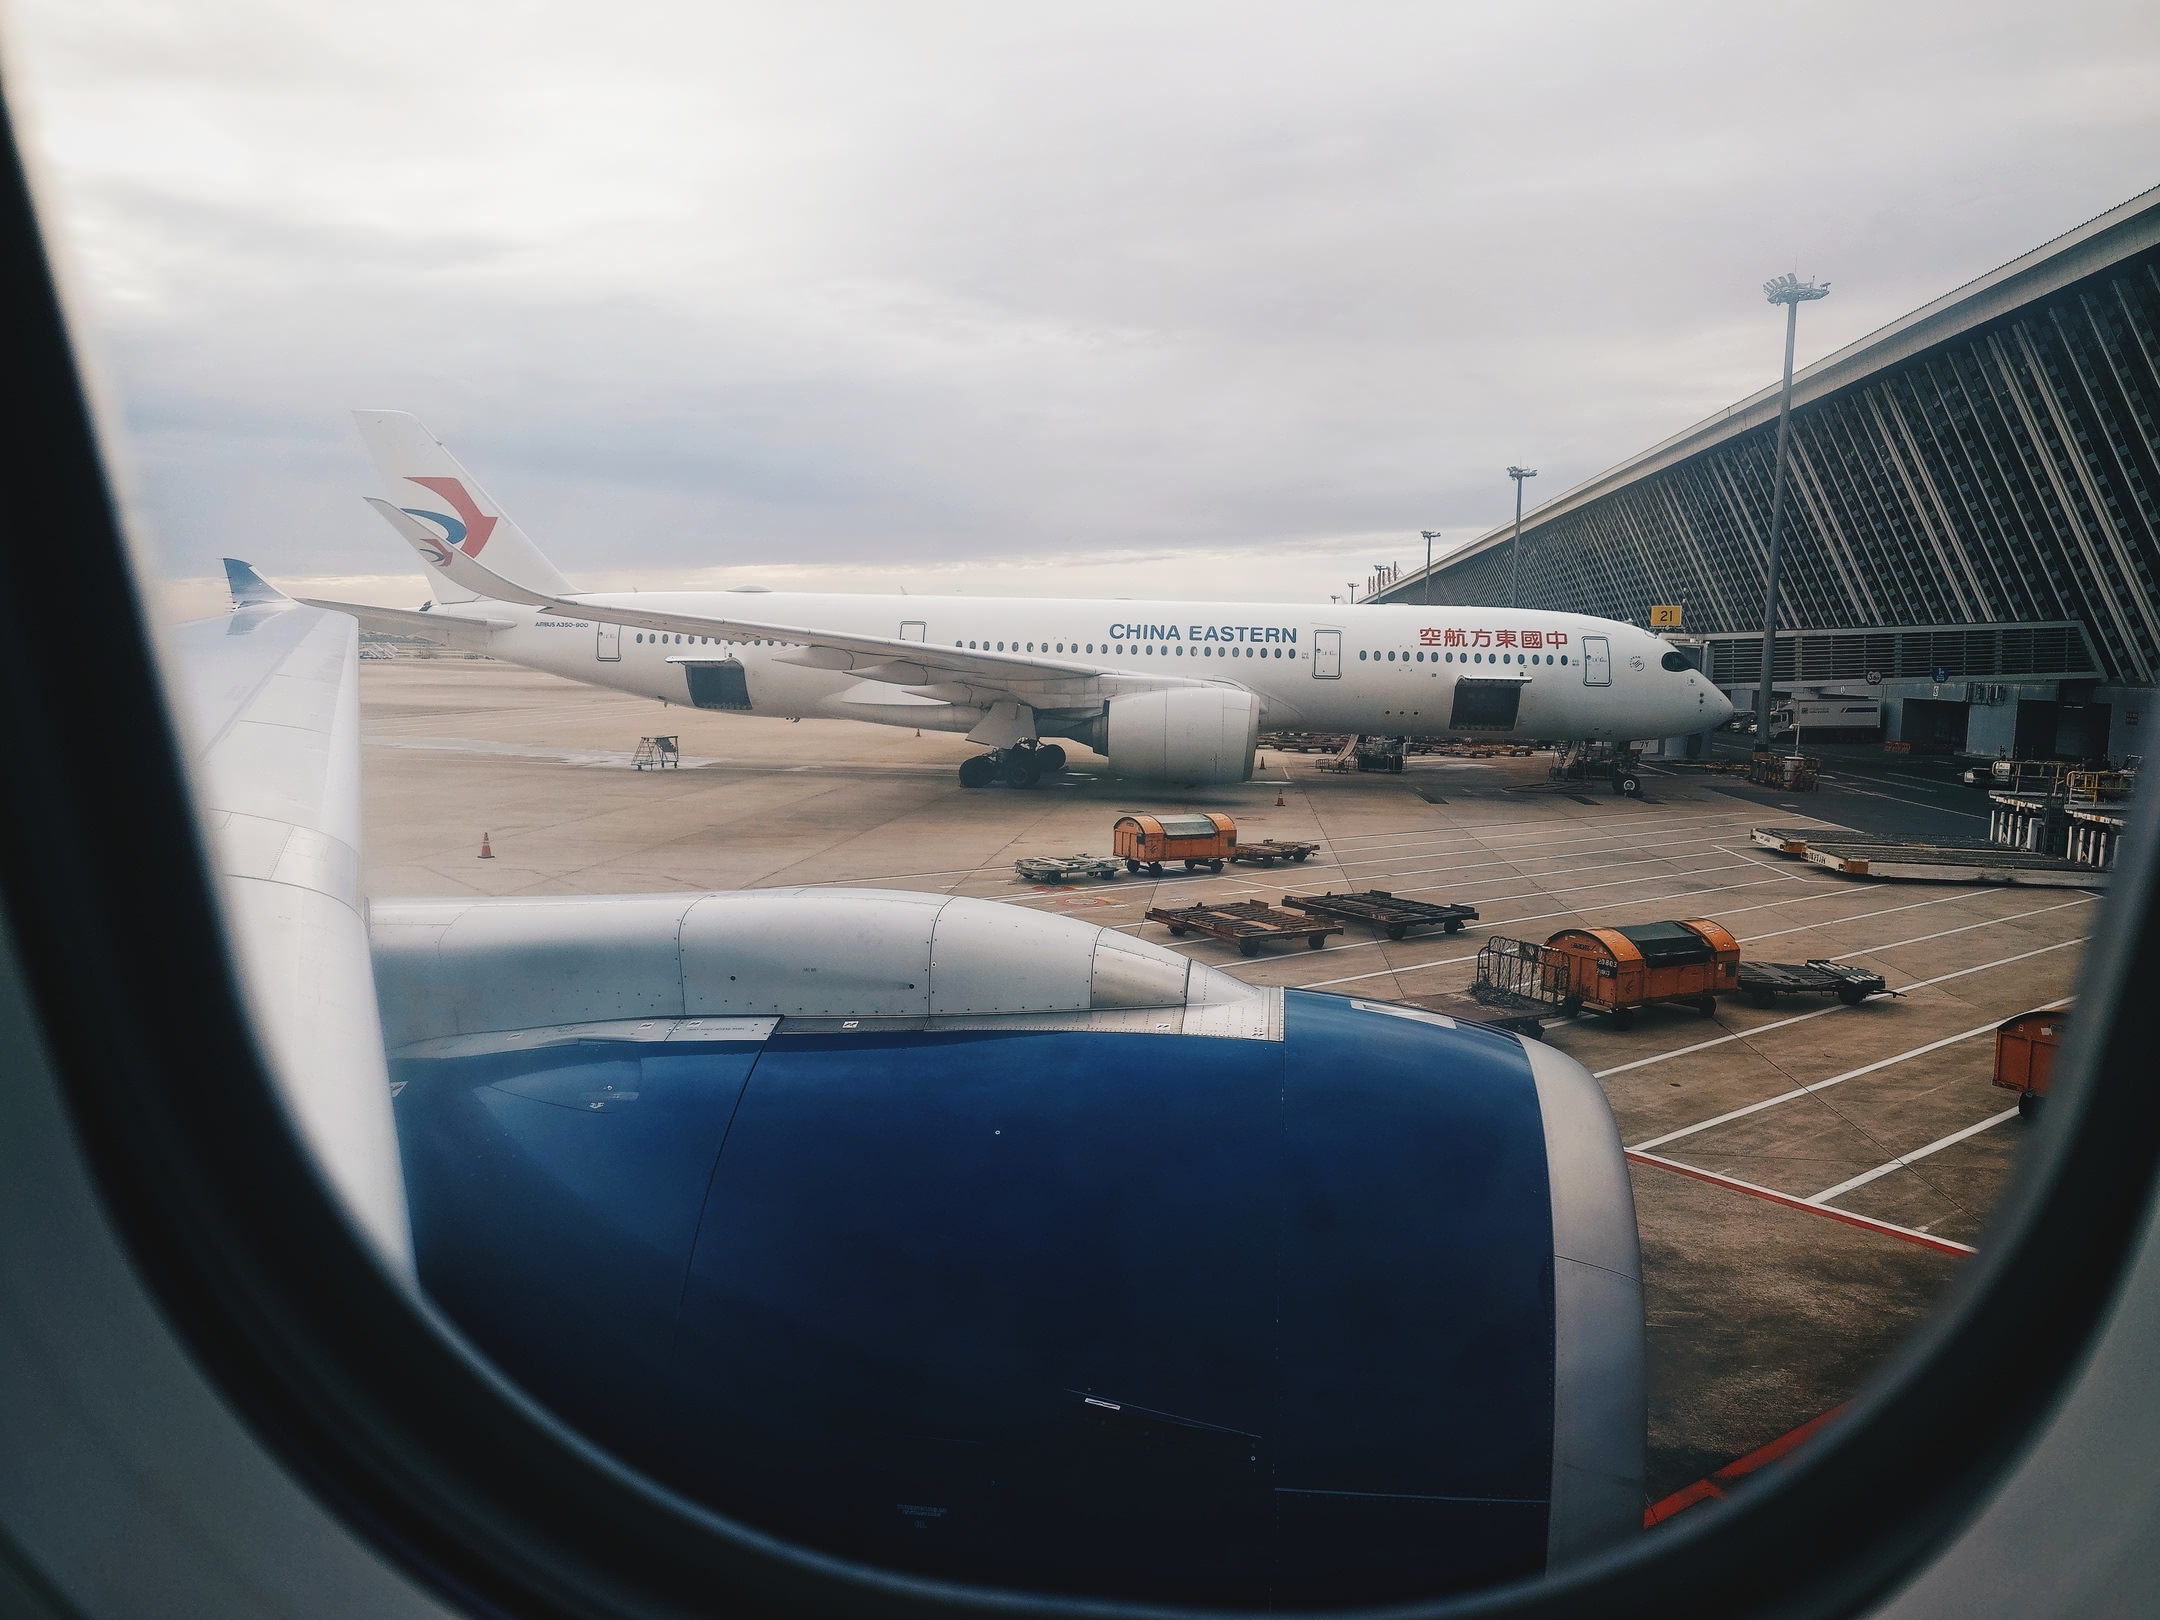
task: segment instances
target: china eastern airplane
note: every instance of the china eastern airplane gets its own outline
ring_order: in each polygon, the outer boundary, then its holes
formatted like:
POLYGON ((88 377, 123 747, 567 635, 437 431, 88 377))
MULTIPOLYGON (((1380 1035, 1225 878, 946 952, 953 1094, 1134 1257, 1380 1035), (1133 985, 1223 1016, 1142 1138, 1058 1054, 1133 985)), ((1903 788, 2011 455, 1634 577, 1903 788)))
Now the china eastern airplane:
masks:
POLYGON ((1388 735, 1615 741, 1699 733, 1728 719, 1732 706, 1681 653, 1633 625, 1577 614, 1483 607, 1312 607, 1299 604, 779 593, 748 586, 725 592, 577 593, 520 528, 413 415, 359 410, 354 418, 390 497, 369 502, 431 566, 433 604, 419 613, 326 602, 374 629, 423 637, 582 681, 706 709, 784 718, 829 717, 962 733, 988 750, 960 766, 964 786, 1029 785, 1066 764, 1059 737, 1086 744, 1122 776, 1201 784, 1249 780, 1260 730, 1305 729, 1388 735))

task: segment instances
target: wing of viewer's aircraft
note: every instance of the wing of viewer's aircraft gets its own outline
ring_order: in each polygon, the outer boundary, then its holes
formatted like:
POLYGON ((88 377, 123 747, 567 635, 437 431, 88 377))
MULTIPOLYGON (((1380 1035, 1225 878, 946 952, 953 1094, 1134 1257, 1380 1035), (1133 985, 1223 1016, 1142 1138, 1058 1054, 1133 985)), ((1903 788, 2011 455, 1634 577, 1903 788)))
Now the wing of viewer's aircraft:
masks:
POLYGON ((1154 944, 1043 911, 938 893, 842 889, 361 901, 356 630, 350 617, 286 599, 234 563, 235 614, 181 633, 210 821, 267 1047, 325 1176, 379 1251, 499 1369, 587 1438, 691 1500, 815 1548, 923 1574, 1062 1592, 1212 1604, 1400 1599, 1533 1573, 1627 1539, 1639 1527, 1643 1432, 1641 1303, 1632 1197, 1611 1115, 1591 1077, 1554 1050, 1405 1007, 1257 985, 1154 944))

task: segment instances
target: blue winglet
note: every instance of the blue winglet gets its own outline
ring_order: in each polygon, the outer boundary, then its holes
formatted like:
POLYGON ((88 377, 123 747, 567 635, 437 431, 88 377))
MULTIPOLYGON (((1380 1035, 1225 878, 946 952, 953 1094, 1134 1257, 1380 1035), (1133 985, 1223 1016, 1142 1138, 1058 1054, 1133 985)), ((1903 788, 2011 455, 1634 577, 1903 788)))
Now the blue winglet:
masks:
POLYGON ((247 562, 228 557, 223 560, 235 608, 289 600, 285 594, 263 580, 247 562))

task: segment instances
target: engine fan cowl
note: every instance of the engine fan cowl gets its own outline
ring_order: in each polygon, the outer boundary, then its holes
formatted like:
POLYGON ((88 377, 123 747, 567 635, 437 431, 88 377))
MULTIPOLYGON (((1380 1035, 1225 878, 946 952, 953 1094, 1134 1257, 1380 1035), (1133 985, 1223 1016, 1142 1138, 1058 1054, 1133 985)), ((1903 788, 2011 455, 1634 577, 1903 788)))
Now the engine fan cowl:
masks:
POLYGON ((1262 704, 1254 693, 1230 687, 1192 687, 1131 694, 1111 701, 1106 718, 1106 752, 1113 770, 1120 775, 1198 784, 1246 782, 1252 776, 1262 704))

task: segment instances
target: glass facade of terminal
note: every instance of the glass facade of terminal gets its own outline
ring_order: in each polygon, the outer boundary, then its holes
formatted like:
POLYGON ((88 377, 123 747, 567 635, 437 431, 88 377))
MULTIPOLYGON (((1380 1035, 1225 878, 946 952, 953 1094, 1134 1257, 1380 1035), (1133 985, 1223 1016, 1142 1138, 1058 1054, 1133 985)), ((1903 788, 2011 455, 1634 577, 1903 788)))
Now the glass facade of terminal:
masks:
MULTIPOLYGON (((2151 687, 2160 669, 2160 249, 2147 249, 1795 410, 1780 609, 1781 625, 1815 629, 2082 625, 2085 644, 2057 675, 2091 668, 2107 681, 2151 687)), ((1682 603, 1691 634, 1760 630, 1776 429, 1773 420, 1524 528, 1518 593, 1521 604, 1645 622, 1651 604, 1682 603)), ((1508 600, 1511 542, 1505 539, 1434 571, 1431 601, 1489 604, 1508 600)), ((1425 587, 1413 573, 1381 599, 1417 602, 1425 587)))

